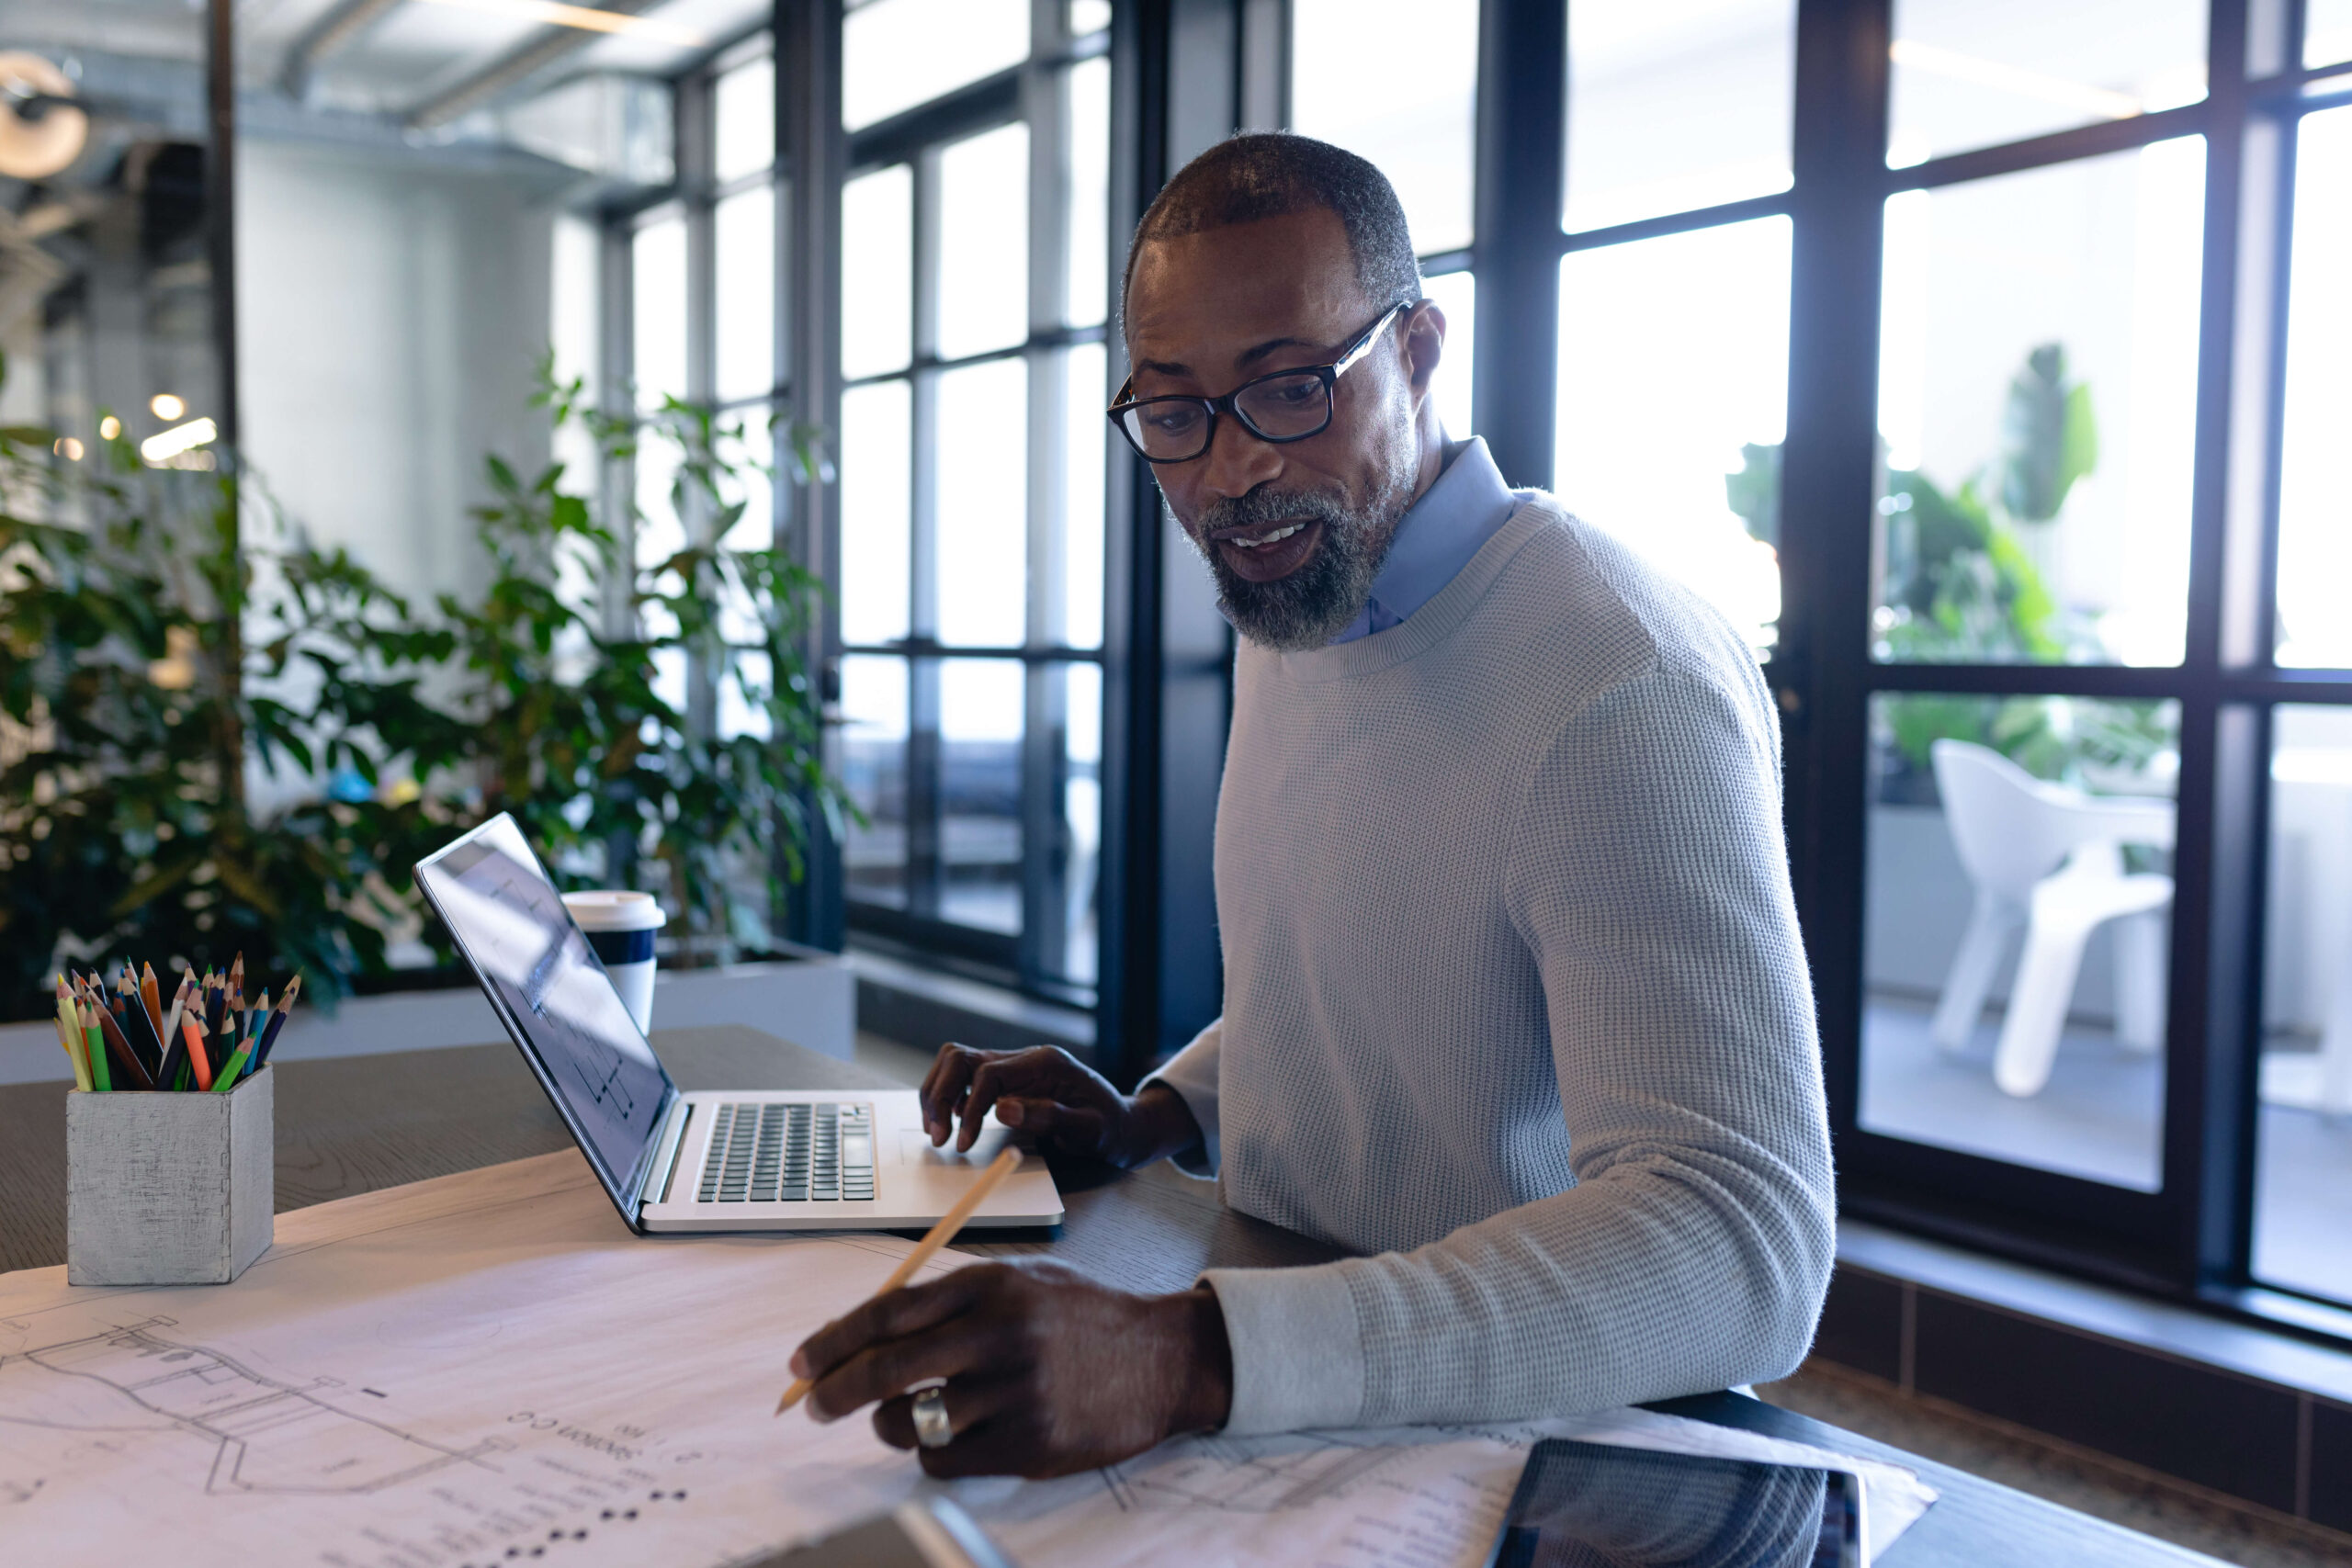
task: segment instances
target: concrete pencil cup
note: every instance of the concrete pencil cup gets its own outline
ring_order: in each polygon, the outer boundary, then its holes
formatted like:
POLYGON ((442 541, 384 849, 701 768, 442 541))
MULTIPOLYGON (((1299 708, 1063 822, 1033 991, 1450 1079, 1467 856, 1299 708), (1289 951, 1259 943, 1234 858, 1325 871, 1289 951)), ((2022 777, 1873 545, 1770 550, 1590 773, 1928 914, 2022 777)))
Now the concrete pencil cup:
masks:
POLYGON ((68 1219, 67 1283, 74 1285, 168 1285, 231 1282, 269 1247, 274 1236, 274 1073, 266 1064, 224 1092, 70 1092, 67 1098, 68 1219))

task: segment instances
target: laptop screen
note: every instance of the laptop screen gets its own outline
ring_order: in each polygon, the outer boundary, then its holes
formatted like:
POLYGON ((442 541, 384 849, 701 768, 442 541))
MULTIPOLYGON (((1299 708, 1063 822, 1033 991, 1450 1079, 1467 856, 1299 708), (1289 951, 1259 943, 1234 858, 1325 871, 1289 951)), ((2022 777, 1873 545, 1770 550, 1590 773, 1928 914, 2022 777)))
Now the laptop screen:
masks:
POLYGON ((503 813, 416 866, 419 884, 447 926, 515 1043, 521 1048, 624 1217, 636 1224, 629 1199, 652 1152, 675 1088, 561 901, 560 894, 512 818, 503 813))

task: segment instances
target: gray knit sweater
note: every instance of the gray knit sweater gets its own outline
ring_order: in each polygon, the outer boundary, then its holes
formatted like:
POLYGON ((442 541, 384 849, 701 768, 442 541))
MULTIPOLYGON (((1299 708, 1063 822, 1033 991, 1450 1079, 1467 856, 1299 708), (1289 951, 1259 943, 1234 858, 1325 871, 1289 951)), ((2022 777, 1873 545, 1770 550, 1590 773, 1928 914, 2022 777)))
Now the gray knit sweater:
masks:
POLYGON ((1750 653, 1722 616, 1542 495, 1521 507, 1444 590, 1399 626, 1342 646, 1283 656, 1243 641, 1216 832, 1215 876, 1226 970, 1225 1013, 1159 1073, 1195 1112, 1224 1200, 1243 1212, 1374 1255, 1305 1269, 1211 1271, 1235 1357, 1230 1431, 1515 1418, 1611 1406, 1783 1375, 1805 1354, 1833 1260, 1833 1186, 1812 998, 1790 890, 1781 821, 1776 716, 1750 653))

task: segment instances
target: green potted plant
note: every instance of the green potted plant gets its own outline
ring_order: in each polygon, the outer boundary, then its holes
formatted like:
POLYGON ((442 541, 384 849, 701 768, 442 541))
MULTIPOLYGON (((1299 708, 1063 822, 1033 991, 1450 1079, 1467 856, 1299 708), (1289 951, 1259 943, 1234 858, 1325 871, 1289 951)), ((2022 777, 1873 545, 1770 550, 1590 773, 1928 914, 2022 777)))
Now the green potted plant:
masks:
MULTIPOLYGON (((313 549, 234 467, 154 468, 119 438, 71 463, 48 431, 0 432, 0 1015, 36 1017, 52 968, 116 955, 222 966, 238 951, 264 973, 303 972, 309 991, 329 1001, 388 970, 392 937, 438 934, 423 921, 408 869, 420 855, 492 812, 512 810, 571 884, 653 876, 689 931, 721 942, 757 935, 765 905, 799 869, 813 818, 837 818, 843 796, 823 767, 819 704, 801 653, 821 586, 783 549, 723 543, 759 474, 740 425, 673 400, 640 422, 600 417, 542 370, 540 402, 557 426, 583 425, 607 459, 661 442, 676 459, 670 504, 692 521, 685 546, 659 562, 620 558, 632 518, 600 519, 557 464, 528 477, 490 458, 491 502, 474 513, 488 572, 480 596, 413 605, 343 551, 313 549), (737 692, 768 733, 718 736, 664 693, 656 670, 679 658, 737 692)), ((791 431, 786 443, 799 464, 820 464, 810 432, 791 431)))

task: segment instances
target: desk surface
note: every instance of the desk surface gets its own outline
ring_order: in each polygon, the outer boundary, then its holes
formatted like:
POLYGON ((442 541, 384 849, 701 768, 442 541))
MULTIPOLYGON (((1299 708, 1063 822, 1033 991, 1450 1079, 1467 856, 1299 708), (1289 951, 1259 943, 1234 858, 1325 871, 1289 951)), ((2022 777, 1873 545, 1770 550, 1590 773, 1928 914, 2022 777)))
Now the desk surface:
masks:
MULTIPOLYGON (((571 1139, 509 1043, 284 1065, 277 1066, 277 1193, 279 1211, 565 1148, 571 1139)), ((1160 1166, 1137 1174, 1059 1159, 1053 1163, 1067 1211, 1060 1231, 958 1247, 983 1255, 1048 1254, 1108 1282, 1144 1292, 1186 1288, 1204 1266, 1277 1266, 1329 1260, 1336 1249, 1222 1208, 1211 1186, 1160 1166)), ((1938 1487, 1943 1499, 1882 1559, 1891 1568, 2048 1568, 2052 1564, 2153 1568, 2211 1561, 1778 1408, 1727 1393, 1671 1402, 1660 1408, 1909 1465, 1938 1487)), ((62 1265, 65 1251, 63 1083, 0 1087, 0 1270, 62 1265)), ((741 1027, 662 1031, 655 1036, 666 1064, 684 1089, 900 1088, 895 1081, 741 1027)))

